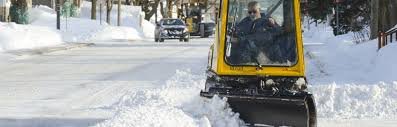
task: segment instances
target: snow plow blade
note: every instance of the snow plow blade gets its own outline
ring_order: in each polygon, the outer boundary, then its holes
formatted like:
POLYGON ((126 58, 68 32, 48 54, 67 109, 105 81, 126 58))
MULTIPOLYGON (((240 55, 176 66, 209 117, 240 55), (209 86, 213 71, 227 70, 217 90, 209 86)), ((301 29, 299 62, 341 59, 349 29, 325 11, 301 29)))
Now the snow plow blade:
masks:
MULTIPOLYGON (((316 126, 316 114, 313 97, 309 94, 297 97, 258 97, 239 95, 227 95, 215 94, 221 98, 226 97, 229 105, 231 109, 235 112, 239 113, 241 119, 250 126, 272 126, 277 127, 281 126, 302 127, 312 127, 316 126)), ((200 95, 204 97, 211 98, 215 95, 207 92, 201 92, 200 95)))

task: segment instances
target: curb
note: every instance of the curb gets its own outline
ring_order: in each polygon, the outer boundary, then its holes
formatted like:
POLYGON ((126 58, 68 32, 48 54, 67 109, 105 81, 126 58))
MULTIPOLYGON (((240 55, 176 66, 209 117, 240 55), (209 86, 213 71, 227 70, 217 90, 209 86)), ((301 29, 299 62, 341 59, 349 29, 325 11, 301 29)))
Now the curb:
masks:
POLYGON ((53 52, 65 50, 70 50, 70 49, 86 47, 91 46, 96 44, 92 43, 65 43, 67 44, 56 45, 58 46, 45 47, 33 49, 27 49, 15 50, 7 51, 7 53, 13 54, 18 56, 35 55, 40 55, 53 52))

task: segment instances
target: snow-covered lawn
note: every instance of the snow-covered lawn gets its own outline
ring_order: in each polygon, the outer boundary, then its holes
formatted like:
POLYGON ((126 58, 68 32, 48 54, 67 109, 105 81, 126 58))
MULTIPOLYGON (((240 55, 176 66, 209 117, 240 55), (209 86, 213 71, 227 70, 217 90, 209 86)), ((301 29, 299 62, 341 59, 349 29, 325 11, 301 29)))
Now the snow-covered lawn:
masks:
POLYGON ((315 95, 317 103, 319 117, 325 118, 340 119, 397 119, 396 115, 397 111, 397 64, 395 64, 397 61, 393 54, 397 51, 397 43, 393 43, 377 52, 377 39, 359 44, 355 44, 352 40, 352 34, 349 34, 335 37, 331 35, 331 31, 327 28, 319 29, 305 33, 305 42, 310 43, 323 43, 323 45, 306 47, 307 75, 312 86, 310 89, 315 95))
POLYGON ((80 16, 75 18, 62 18, 61 25, 61 30, 56 30, 56 15, 54 10, 45 6, 38 6, 29 10, 30 20, 30 25, 21 25, 13 23, 6 23, 0 22, 0 52, 8 50, 29 49, 48 46, 58 45, 62 43, 70 43, 77 42, 81 43, 88 42, 94 42, 104 40, 141 40, 148 37, 148 38, 153 37, 154 25, 146 20, 142 20, 142 25, 140 25, 139 12, 136 7, 126 6, 122 6, 122 22, 120 27, 115 26, 117 19, 117 7, 112 9, 111 25, 108 25, 104 20, 101 26, 98 13, 98 20, 90 20, 90 10, 91 2, 84 1, 82 5, 80 16))

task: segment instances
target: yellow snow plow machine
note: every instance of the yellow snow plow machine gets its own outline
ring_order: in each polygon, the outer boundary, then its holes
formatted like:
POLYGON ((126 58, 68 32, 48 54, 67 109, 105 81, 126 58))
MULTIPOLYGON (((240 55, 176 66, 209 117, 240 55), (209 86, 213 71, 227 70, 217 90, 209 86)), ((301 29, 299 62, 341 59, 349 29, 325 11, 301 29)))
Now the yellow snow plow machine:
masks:
POLYGON ((220 0, 220 2, 214 43, 210 47, 208 62, 207 78, 205 88, 200 93, 201 97, 211 98, 215 96, 226 98, 229 105, 233 111, 239 113, 242 120, 249 126, 268 126, 315 127, 317 123, 315 103, 313 95, 307 91, 307 82, 305 76, 305 72, 303 46, 301 28, 299 0, 220 0))

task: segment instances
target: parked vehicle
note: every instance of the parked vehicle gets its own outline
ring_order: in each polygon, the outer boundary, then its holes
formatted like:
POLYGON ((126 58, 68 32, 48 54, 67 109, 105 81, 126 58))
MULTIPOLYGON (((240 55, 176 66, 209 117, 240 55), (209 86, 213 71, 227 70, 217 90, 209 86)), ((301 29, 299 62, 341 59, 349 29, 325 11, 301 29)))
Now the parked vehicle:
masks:
POLYGON ((158 22, 157 22, 154 34, 155 42, 164 42, 165 39, 179 39, 180 42, 185 41, 183 42, 188 42, 190 37, 189 33, 187 32, 187 28, 184 22, 180 19, 168 18, 164 18, 166 19, 162 19, 158 22))

